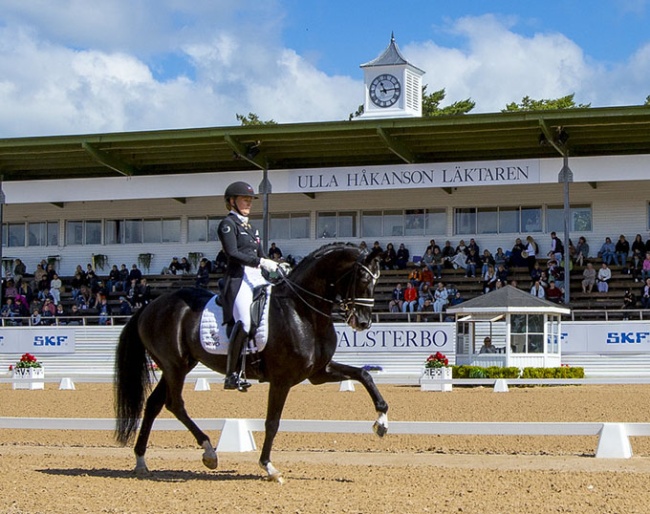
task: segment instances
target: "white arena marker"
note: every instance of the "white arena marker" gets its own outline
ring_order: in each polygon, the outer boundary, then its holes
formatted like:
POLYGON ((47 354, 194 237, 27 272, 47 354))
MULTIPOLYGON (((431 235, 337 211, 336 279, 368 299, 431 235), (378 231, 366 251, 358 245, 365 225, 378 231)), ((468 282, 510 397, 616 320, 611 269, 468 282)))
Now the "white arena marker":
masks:
POLYGON ((509 388, 506 380, 504 379, 499 379, 495 380, 494 388, 494 392, 508 392, 509 388))
POLYGON ((340 387, 339 391, 344 392, 354 392, 355 388, 354 384, 352 380, 345 380, 340 383, 340 387))
POLYGON ((74 390, 76 389, 74 383, 71 378, 65 377, 67 378, 62 378, 60 383, 59 390, 74 390))
POLYGON ((617 423, 604 423, 600 433, 598 445, 596 452, 596 458, 613 458, 626 459, 632 457, 632 450, 630 442, 623 424, 617 423))
POLYGON ((210 391, 210 386, 208 380, 205 378, 198 378, 195 385, 195 391, 210 391))
POLYGON ((217 452, 246 452, 256 450, 256 444, 252 433, 248 428, 246 420, 240 419, 225 419, 223 427, 217 448, 217 452))

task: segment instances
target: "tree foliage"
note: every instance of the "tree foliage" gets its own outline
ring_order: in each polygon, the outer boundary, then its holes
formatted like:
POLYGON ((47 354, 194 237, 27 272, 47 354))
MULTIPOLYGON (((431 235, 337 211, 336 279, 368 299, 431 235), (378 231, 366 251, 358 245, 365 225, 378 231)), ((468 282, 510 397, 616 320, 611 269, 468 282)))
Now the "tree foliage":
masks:
POLYGON ((277 123, 273 119, 265 121, 260 120, 259 116, 257 114, 249 112, 247 116, 240 114, 236 113, 236 118, 242 126, 263 125, 276 125, 277 123))
POLYGON ((541 99, 539 100, 533 99, 528 96, 523 97, 520 103, 513 102, 507 105, 501 112, 522 111, 529 111, 552 110, 565 109, 590 108, 592 104, 576 104, 574 100, 575 92, 569 95, 555 99, 541 99))

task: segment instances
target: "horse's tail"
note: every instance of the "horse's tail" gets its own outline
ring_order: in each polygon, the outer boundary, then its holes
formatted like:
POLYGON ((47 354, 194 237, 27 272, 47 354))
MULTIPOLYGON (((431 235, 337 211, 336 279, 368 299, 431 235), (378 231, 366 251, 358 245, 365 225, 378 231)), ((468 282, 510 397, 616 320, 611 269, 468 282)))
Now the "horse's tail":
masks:
POLYGON ((131 441, 138 427, 144 403, 145 395, 151 388, 150 376, 146 351, 138 331, 138 320, 142 310, 138 310, 131 318, 124 327, 120 335, 119 341, 116 352, 115 365, 115 409, 116 419, 115 438, 120 444, 125 445, 131 441))

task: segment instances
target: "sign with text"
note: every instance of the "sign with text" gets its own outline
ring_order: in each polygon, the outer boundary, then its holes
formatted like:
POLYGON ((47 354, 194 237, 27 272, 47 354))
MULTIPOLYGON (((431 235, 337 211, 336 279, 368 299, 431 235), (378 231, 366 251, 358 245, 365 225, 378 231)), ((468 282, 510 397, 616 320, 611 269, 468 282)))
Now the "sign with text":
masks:
POLYGON ((57 326, 49 328, 35 327, 0 328, 0 353, 12 353, 21 354, 26 353, 51 354, 63 354, 75 352, 75 329, 57 326))
POLYGON ((562 335, 562 354, 579 353, 601 354, 606 353, 650 353, 650 322, 634 321, 624 322, 606 322, 578 323, 566 322, 561 325, 562 335))
POLYGON ((384 324, 380 325, 373 325, 369 330, 358 332, 344 324, 335 324, 338 341, 337 353, 353 352, 358 353, 370 353, 380 351, 399 352, 403 353, 408 352, 436 351, 447 352, 453 352, 455 347, 455 323, 436 323, 384 324))

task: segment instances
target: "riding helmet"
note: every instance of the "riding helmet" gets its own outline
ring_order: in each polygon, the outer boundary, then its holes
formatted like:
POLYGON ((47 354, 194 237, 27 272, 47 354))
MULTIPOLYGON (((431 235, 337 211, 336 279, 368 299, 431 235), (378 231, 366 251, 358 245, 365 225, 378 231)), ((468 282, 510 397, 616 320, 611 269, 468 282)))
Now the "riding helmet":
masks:
POLYGON ((227 203, 230 198, 240 196, 250 196, 256 199, 255 193, 253 187, 249 184, 240 180, 229 185, 226 189, 224 194, 224 198, 227 203))

